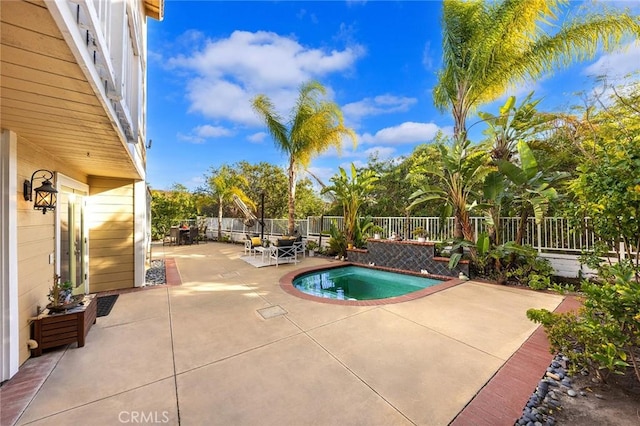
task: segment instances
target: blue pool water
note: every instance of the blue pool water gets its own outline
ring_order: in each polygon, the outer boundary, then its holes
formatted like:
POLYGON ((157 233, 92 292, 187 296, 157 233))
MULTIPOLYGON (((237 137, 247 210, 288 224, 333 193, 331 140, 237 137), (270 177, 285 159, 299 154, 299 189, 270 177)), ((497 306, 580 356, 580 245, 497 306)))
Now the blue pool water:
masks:
POLYGON ((395 273, 354 266, 347 266, 331 269, 318 271, 302 275, 294 279, 293 286, 303 292, 318 297, 347 300, 364 300, 381 299, 399 296, 414 292, 440 283, 443 281, 433 279, 395 273))

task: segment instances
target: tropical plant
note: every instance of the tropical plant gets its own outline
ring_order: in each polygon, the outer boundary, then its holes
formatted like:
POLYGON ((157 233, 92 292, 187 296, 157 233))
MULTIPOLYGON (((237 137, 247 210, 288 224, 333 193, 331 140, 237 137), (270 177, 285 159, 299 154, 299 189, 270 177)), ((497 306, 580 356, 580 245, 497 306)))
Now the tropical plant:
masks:
POLYGON ((609 279, 599 283, 583 282, 581 289, 585 296, 583 307, 576 313, 557 314, 544 309, 530 309, 527 313, 528 318, 543 325, 548 336, 553 350, 567 355, 575 369, 586 367, 596 374, 604 381, 609 373, 623 374, 627 367, 631 366, 637 379, 640 383, 640 362, 638 361, 640 353, 640 316, 637 311, 640 304, 640 283, 636 277, 631 262, 624 261, 610 267, 609 279))
POLYGON ((609 11, 577 14, 574 20, 565 20, 559 30, 553 34, 549 33, 553 20, 566 15, 561 13, 561 6, 569 4, 569 0, 513 0, 491 1, 445 0, 443 4, 443 67, 439 74, 439 80, 433 92, 435 104, 443 110, 450 109, 454 119, 454 136, 466 140, 466 120, 469 113, 482 104, 496 99, 510 87, 528 80, 534 80, 558 67, 567 67, 575 61, 591 59, 602 50, 610 51, 618 47, 623 36, 637 37, 640 33, 640 23, 637 18, 629 14, 609 11))
POLYGON ((532 100, 533 92, 530 92, 520 105, 516 105, 516 97, 511 95, 499 109, 499 115, 482 112, 477 113, 488 126, 485 132, 489 139, 491 156, 494 161, 501 160, 510 161, 517 152, 516 143, 523 140, 529 142, 534 140, 547 125, 557 118, 555 114, 537 112, 536 106, 540 103, 540 99, 532 100))
POLYGON ((312 158, 333 146, 339 151, 342 145, 343 138, 350 137, 356 145, 356 137, 354 132, 345 126, 342 112, 336 103, 318 99, 326 94, 326 90, 319 82, 311 81, 301 86, 296 104, 291 112, 288 124, 284 122, 282 117, 277 113, 272 102, 266 95, 261 94, 252 99, 252 107, 263 120, 277 147, 288 156, 287 172, 288 176, 288 233, 293 234, 295 226, 295 198, 297 177, 300 169, 308 166, 312 158))
POLYGON ((331 255, 340 256, 346 256, 347 242, 344 231, 339 229, 335 222, 332 222, 330 226, 329 233, 330 237, 328 243, 327 254, 331 255))
POLYGON ((373 170, 364 170, 358 171, 352 162, 349 176, 343 168, 339 166, 339 173, 330 179, 332 183, 321 191, 322 194, 328 193, 332 193, 335 198, 338 205, 342 206, 343 211, 345 236, 348 243, 355 243, 356 232, 362 231, 358 226, 359 211, 361 206, 374 201, 371 195, 371 190, 375 187, 379 177, 373 170))
POLYGON ((255 208, 255 204, 248 198, 241 188, 242 186, 247 184, 246 178, 236 172, 229 165, 223 165, 217 169, 212 170, 211 174, 208 179, 209 188, 212 196, 216 198, 218 202, 218 241, 222 241, 222 228, 223 206, 232 201, 234 195, 238 196, 249 208, 255 208))
POLYGON ((370 233, 373 226, 372 218, 369 216, 365 217, 361 217, 358 219, 356 227, 354 232, 354 236, 353 243, 355 247, 361 248, 366 246, 366 239, 368 234, 370 233))
POLYGON ((487 163, 488 157, 486 152, 478 146, 471 146, 469 140, 454 139, 452 146, 448 146, 443 143, 437 145, 441 155, 439 161, 417 165, 411 170, 411 175, 428 175, 434 177, 436 181, 435 185, 427 184, 416 190, 409 198, 413 200, 409 207, 410 209, 423 203, 435 200, 444 201, 443 207, 447 209, 446 215, 453 211, 455 222, 454 238, 474 241, 474 233, 469 220, 469 212, 472 207, 472 200, 478 199, 476 193, 485 178, 492 170, 487 163))
POLYGON ((169 234, 170 227, 186 219, 195 217, 197 214, 196 204, 193 196, 185 186, 180 184, 174 184, 169 191, 152 190, 151 194, 152 239, 161 239, 169 234))
POLYGON ((530 211, 533 211, 536 223, 540 223, 547 211, 550 203, 558 198, 558 191, 552 186, 569 176, 566 172, 545 172, 540 169, 533 153, 526 142, 521 140, 517 144, 520 166, 516 165, 509 161, 503 160, 497 161, 499 171, 505 175, 512 184, 511 189, 513 193, 513 202, 520 208, 520 218, 515 243, 522 244, 530 211))

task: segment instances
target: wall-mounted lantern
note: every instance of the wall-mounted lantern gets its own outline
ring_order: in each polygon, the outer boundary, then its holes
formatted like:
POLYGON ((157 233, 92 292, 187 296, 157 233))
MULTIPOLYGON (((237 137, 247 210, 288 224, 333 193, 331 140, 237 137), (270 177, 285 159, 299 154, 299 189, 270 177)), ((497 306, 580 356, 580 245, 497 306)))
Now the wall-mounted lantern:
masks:
POLYGON ((47 210, 54 210, 56 206, 57 196, 57 191, 53 186, 51 180, 55 177, 52 171, 41 169, 34 172, 31 177, 31 180, 25 180, 23 186, 24 197, 26 201, 34 201, 34 209, 43 211, 45 215, 47 210), (38 179, 43 180, 42 185, 34 190, 35 194, 35 200, 32 199, 32 191, 34 179, 38 179), (36 176, 39 172, 43 172, 41 176, 36 176))

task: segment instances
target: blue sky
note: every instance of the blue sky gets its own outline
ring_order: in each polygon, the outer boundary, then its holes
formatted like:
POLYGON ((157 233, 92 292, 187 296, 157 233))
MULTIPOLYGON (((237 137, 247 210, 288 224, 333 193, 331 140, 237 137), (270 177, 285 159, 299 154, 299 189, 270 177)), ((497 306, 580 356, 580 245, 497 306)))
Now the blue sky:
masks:
MULTIPOLYGON (((162 22, 148 21, 148 111, 147 134, 153 141, 147 160, 147 180, 153 189, 166 189, 178 182, 192 189, 204 183, 204 176, 211 168, 244 160, 253 163, 264 161, 285 167, 286 158, 276 147, 249 103, 259 92, 268 95, 283 115, 287 116, 303 82, 315 79, 327 87, 329 97, 342 108, 346 122, 358 135, 358 146, 345 145, 341 157, 333 150, 313 160, 310 170, 326 182, 339 168, 353 162, 362 166, 373 152, 381 158, 393 158, 410 153, 417 145, 430 141, 437 131, 451 132, 452 118, 434 108, 431 94, 441 63, 441 3, 437 1, 255 1, 165 1, 165 18, 162 22)), ((505 96, 515 94, 520 99, 533 89, 537 98, 543 98, 540 109, 559 110, 582 102, 576 91, 589 92, 593 86, 593 75, 608 74, 614 79, 640 68, 640 45, 631 43, 625 51, 605 55, 511 90, 505 96)), ((631 7, 640 12, 638 1, 615 1, 608 5, 631 7)), ((495 114, 502 101, 498 100, 479 109, 495 114)), ((480 125, 471 134, 472 139, 479 140, 480 125)), ((471 125, 477 120, 471 116, 467 125, 471 125)))

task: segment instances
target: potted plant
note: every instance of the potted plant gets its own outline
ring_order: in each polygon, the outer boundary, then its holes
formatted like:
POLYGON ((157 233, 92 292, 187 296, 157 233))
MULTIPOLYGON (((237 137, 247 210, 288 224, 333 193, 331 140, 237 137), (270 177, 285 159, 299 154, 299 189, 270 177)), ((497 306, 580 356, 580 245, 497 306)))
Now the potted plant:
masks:
POLYGON ((312 257, 315 255, 315 251, 319 248, 318 244, 314 241, 311 240, 307 242, 308 255, 311 257, 312 257))
POLYGON ((413 232, 414 237, 416 237, 419 243, 420 242, 425 242, 428 235, 428 234, 424 228, 420 227, 416 227, 413 232))
POLYGON ((372 231, 374 235, 374 239, 379 239, 381 238, 381 234, 383 230, 383 228, 382 227, 378 225, 375 225, 371 227, 371 233, 372 231))
POLYGON ((72 293, 73 289, 73 285, 71 281, 60 282, 60 277, 56 274, 54 277, 53 284, 49 292, 48 298, 50 302, 46 307, 51 311, 56 312, 60 312, 73 307, 77 306, 80 301, 84 298, 84 295, 73 296, 72 293))

